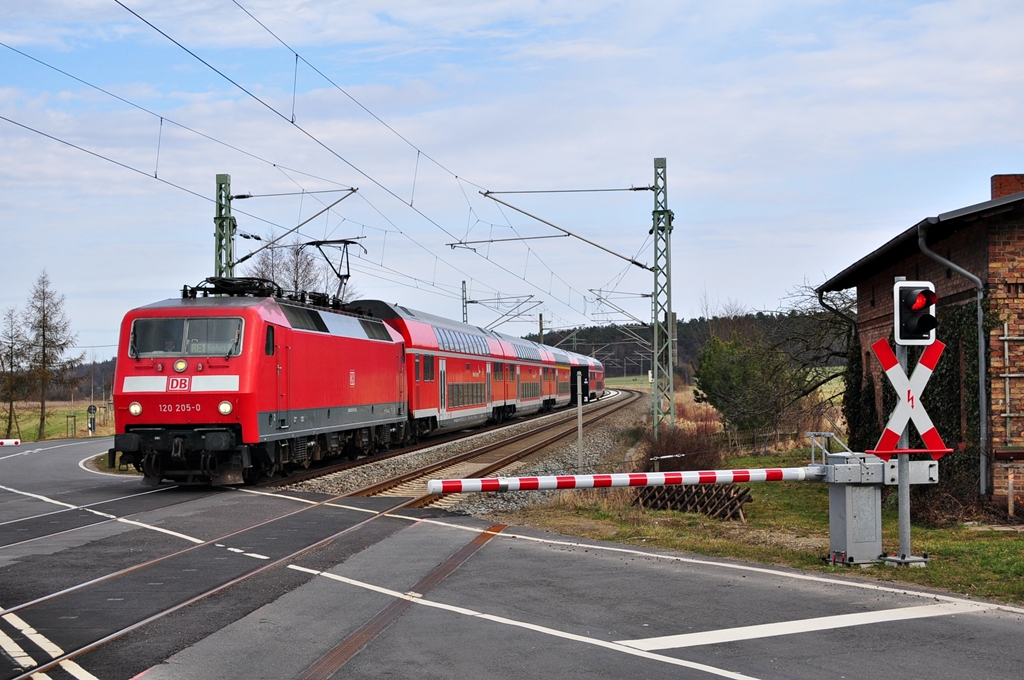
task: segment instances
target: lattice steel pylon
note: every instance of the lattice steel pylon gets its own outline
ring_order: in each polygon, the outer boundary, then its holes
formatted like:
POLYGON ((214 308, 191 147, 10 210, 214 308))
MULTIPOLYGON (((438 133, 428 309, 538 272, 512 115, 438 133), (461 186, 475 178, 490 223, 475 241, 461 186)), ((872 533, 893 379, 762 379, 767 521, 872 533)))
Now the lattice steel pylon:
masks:
POLYGON ((671 238, 673 214, 668 208, 667 189, 667 171, 665 158, 654 158, 655 171, 653 225, 652 229, 654 257, 654 284, 652 301, 653 353, 653 434, 656 439, 660 426, 666 422, 671 428, 675 426, 673 371, 673 341, 675 334, 672 324, 673 320, 671 292, 671 238))
POLYGON ((231 213, 230 174, 216 174, 216 208, 214 221, 215 225, 215 254, 214 277, 234 277, 234 238, 237 224, 231 213))

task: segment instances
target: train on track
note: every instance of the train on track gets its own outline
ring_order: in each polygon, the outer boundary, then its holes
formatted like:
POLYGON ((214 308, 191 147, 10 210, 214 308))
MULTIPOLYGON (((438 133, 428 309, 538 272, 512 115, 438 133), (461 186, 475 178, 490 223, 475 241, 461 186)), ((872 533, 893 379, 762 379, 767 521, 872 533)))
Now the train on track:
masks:
POLYGON ((110 456, 143 472, 145 482, 219 485, 249 483, 332 457, 357 457, 408 444, 437 432, 456 430, 601 398, 604 393, 604 367, 596 359, 376 300, 346 303, 315 293, 286 294, 271 281, 247 278, 212 278, 194 287, 184 286, 181 296, 128 311, 121 326, 113 393, 116 432, 110 456))

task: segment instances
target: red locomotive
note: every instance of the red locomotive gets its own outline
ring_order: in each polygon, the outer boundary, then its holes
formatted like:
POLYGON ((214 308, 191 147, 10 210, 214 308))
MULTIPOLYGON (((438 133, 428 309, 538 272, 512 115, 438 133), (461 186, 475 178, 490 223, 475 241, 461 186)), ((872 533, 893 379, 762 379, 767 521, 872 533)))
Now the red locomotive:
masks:
POLYGON ((577 374, 581 374, 584 402, 603 396, 603 366, 595 359, 378 301, 360 301, 343 306, 317 293, 285 296, 274 283, 257 279, 211 279, 196 288, 184 287, 182 297, 131 310, 122 321, 114 390, 116 432, 113 452, 121 452, 121 463, 134 465, 151 485, 166 479, 179 483, 240 484, 330 457, 370 454, 442 430, 463 428, 575 403, 577 374))

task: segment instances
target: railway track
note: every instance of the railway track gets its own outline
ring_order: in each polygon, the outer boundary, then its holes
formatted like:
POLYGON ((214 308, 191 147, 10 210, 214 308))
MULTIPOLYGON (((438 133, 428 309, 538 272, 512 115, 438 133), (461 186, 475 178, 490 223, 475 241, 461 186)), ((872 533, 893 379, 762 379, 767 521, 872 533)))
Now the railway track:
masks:
MULTIPOLYGON (((568 417, 558 419, 532 430, 501 441, 483 445, 445 460, 426 465, 349 493, 349 497, 374 496, 413 498, 405 507, 449 507, 460 501, 457 496, 444 497, 427 493, 427 481, 433 477, 464 478, 488 476, 524 460, 577 432, 577 418, 574 410, 568 417)), ((624 392, 620 397, 593 406, 584 413, 584 425, 589 426, 635 403, 642 395, 636 392, 624 392)))
MULTIPOLYGON (((95 612, 102 607, 106 624, 94 622, 87 631, 68 630, 72 645, 61 639, 51 640, 52 659, 13 675, 0 672, 0 678, 7 680, 24 680, 50 670, 122 637, 146 625, 275 567, 282 565, 408 505, 407 499, 398 499, 386 510, 358 520, 338 531, 324 530, 312 540, 298 540, 298 545, 284 546, 284 550, 263 549, 264 554, 231 547, 235 545, 260 545, 260 538, 283 538, 303 525, 304 518, 323 524, 323 516, 309 517, 341 499, 340 495, 306 505, 299 509, 140 563, 0 611, 0 618, 7 620, 13 615, 30 626, 33 635, 36 630, 52 632, 54 613, 95 612), (217 564, 212 560, 225 554, 235 557, 233 564, 226 564, 215 574, 199 569, 198 565, 217 564), (123 593, 146 593, 145 602, 137 601, 114 611, 109 602, 124 600, 123 593), (191 576, 183 580, 181 572, 189 572, 191 576)), ((279 547, 264 540, 262 545, 279 547)))
MULTIPOLYGON (((411 453, 461 440, 467 437, 500 430, 504 428, 544 418, 551 418, 550 412, 518 418, 515 421, 481 427, 467 435, 465 431, 430 438, 413 445, 355 459, 302 470, 293 470, 288 475, 265 480, 255 486, 261 488, 276 488, 295 484, 381 461, 403 456, 411 453)), ((566 419, 575 421, 576 415, 575 408, 559 412, 566 419)))
MULTIPOLYGON (((488 445, 349 494, 338 494, 319 501, 309 501, 303 507, 223 534, 208 540, 192 539, 193 545, 1 610, 0 619, 24 623, 32 636, 45 630, 51 643, 47 649, 52 659, 12 673, 0 672, 0 680, 24 680, 60 666, 66 669, 73 660, 175 612, 319 548, 403 508, 428 506, 439 498, 425 493, 426 479, 435 474, 448 474, 458 468, 464 476, 484 476, 526 457, 572 434, 576 429, 574 413, 528 433, 494 444, 488 445), (380 503, 370 517, 346 510, 337 501, 363 496, 385 496, 394 502, 380 503), (74 628, 63 630, 55 624, 55 619, 78 618, 73 613, 102 611, 102 621, 94 619, 88 629, 74 628), (145 593, 145 597, 113 607, 112 601, 123 602, 125 593, 145 593), (338 518, 345 511, 351 514, 344 522, 338 518)), ((632 403, 641 396, 634 393, 589 408, 584 420, 589 425, 632 403)))

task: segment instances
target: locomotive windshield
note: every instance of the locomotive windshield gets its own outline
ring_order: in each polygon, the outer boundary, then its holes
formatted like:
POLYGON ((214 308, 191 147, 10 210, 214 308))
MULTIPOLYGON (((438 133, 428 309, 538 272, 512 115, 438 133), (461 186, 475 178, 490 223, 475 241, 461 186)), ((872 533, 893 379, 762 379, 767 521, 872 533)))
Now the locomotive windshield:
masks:
POLYGON ((241 353, 242 342, 243 320, 239 318, 198 317, 194 318, 160 318, 136 319, 133 324, 129 353, 132 358, 179 356, 237 356, 241 353))

